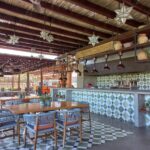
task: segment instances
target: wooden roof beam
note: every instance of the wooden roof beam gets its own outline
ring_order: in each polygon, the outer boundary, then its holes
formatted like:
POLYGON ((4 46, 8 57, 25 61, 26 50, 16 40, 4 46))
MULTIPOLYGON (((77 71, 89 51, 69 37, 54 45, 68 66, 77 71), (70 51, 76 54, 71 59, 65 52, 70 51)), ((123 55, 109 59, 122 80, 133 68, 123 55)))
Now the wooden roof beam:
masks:
MULTIPOLYGON (((20 31, 23 32, 21 31, 28 33, 29 34, 33 34, 39 36, 40 36, 40 31, 35 29, 31 29, 26 27, 17 26, 12 24, 5 23, 1 23, 0 21, 0 27, 7 28, 10 30, 12 30, 16 29, 16 31, 20 31)), ((81 45, 84 44, 82 45, 87 45, 88 41, 87 39, 87 41, 83 41, 67 37, 59 36, 61 35, 52 34, 55 40, 58 41, 65 41, 66 42, 67 40, 67 43, 76 43, 81 45)))
MULTIPOLYGON (((74 4, 81 7, 94 12, 105 16, 109 18, 114 19, 116 17, 116 13, 115 12, 103 7, 99 5, 97 5, 89 1, 81 0, 64 0, 66 1, 74 4)), ((126 24, 130 25, 134 27, 140 27, 138 26, 143 25, 143 23, 133 20, 127 20, 126 24)), ((118 0, 121 1, 123 0, 118 0)))
MULTIPOLYGON (((69 10, 65 9, 61 7, 59 7, 55 5, 49 4, 53 1, 49 1, 49 3, 44 1, 41 1, 41 6, 44 8, 49 9, 49 10, 64 16, 68 16, 67 17, 75 19, 88 24, 101 28, 103 28, 109 31, 120 33, 122 33, 126 31, 126 30, 123 29, 109 24, 105 23, 101 21, 98 21, 89 17, 79 14, 73 12, 69 10)), ((30 2, 29 0, 25 0, 23 1, 30 2)))
POLYGON ((134 8, 135 10, 140 12, 148 16, 150 16, 150 8, 146 6, 141 3, 139 2, 141 1, 137 1, 135 4, 135 0, 122 0, 124 1, 120 0, 116 0, 120 3, 124 2, 125 5, 129 6, 133 6, 133 10, 134 8))
MULTIPOLYGON (((45 45, 45 43, 42 43, 30 40, 26 39, 24 39, 20 38, 19 41, 19 42, 27 44, 32 44, 32 48, 41 47, 44 49, 51 50, 49 49, 58 50, 64 50, 62 51, 74 50, 70 48, 66 48, 59 46, 53 45, 55 46, 50 45, 52 46, 48 45, 50 46, 45 45)), ((0 33, 0 41, 4 41, 4 42, 8 40, 8 37, 4 36, 6 35, 1 35, 0 33), (1 40, 2 39, 4 40, 1 40)))
MULTIPOLYGON (((10 30, 2 29, 0 27, 0 32, 6 35, 13 35, 14 33, 21 38, 22 37, 29 39, 41 40, 41 38, 37 36, 33 35, 31 35, 24 33, 16 32, 15 30, 15 32, 10 30)), ((63 41, 62 43, 62 41, 58 41, 58 43, 68 44, 73 46, 76 47, 77 47, 77 44, 69 43, 63 41)), ((52 42, 57 42, 55 41, 54 41, 52 42)), ((44 41, 44 40, 43 39, 43 41, 44 41)))
MULTIPOLYGON (((1 4, 1 8, 10 10, 10 11, 24 15, 31 17, 33 17, 37 19, 43 20, 44 17, 45 21, 49 22, 52 21, 52 24, 58 25, 62 25, 60 26, 70 29, 76 30, 82 33, 79 34, 93 34, 93 30, 88 28, 79 26, 80 25, 75 25, 71 23, 60 20, 51 16, 51 17, 43 15, 44 14, 40 14, 29 10, 28 11, 25 9, 15 6, 13 6, 3 2, 0 2, 1 4), (25 14, 26 10, 28 13, 25 14)), ((107 38, 111 36, 110 34, 94 30, 95 34, 101 36, 99 37, 107 38)), ((75 34, 75 31, 74 32, 75 34)))
MULTIPOLYGON (((54 27, 49 27, 51 26, 46 25, 36 22, 30 21, 29 25, 35 27, 37 27, 41 29, 45 29, 49 31, 50 29, 53 32, 59 33, 63 34, 67 36, 71 36, 77 38, 85 39, 88 37, 84 35, 82 35, 80 34, 75 32, 69 31, 62 29, 54 27)), ((18 7, 11 5, 8 4, 3 2, 0 2, 0 8, 16 13, 28 16, 33 17, 32 15, 32 11, 31 10, 31 15, 28 14, 30 13, 26 13, 24 12, 29 12, 25 9, 22 9, 25 11, 20 11, 19 7, 18 7)), ((12 20, 14 23, 15 19, 18 23, 18 19, 17 18, 19 17, 15 17, 11 16, 13 17, 12 20)), ((19 18, 20 22, 24 22, 25 20, 26 19, 19 18)), ((43 20, 44 16, 42 17, 38 18, 41 20, 43 20)), ((5 19, 6 14, 2 14, 5 16, 3 16, 5 19)), ((49 21, 50 23, 50 18, 49 21)), ((38 15, 40 15, 39 13, 38 15)))

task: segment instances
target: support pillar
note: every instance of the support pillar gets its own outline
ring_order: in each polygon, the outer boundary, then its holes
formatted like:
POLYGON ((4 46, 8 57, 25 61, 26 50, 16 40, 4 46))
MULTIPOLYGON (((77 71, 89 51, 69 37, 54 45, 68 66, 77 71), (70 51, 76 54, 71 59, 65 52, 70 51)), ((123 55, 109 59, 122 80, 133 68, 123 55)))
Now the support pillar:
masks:
POLYGON ((40 71, 41 83, 41 89, 43 86, 43 72, 42 67, 40 71))
POLYGON ((20 91, 21 90, 20 85, 20 74, 18 74, 18 90, 20 91))
POLYGON ((14 76, 12 74, 12 90, 14 90, 14 76))
POLYGON ((27 89, 26 90, 28 96, 30 93, 30 81, 29 76, 29 72, 27 72, 27 89))
POLYGON ((67 81, 66 86, 67 88, 71 88, 72 86, 72 72, 67 72, 67 81))

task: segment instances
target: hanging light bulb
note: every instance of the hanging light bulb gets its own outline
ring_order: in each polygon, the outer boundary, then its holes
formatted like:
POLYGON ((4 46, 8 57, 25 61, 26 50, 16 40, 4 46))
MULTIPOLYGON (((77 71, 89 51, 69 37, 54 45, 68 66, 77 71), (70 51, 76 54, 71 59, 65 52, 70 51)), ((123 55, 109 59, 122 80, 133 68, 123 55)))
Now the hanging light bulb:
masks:
POLYGON ((84 71, 85 73, 89 73, 88 72, 86 64, 87 63, 87 59, 85 60, 84 71))
POLYGON ((125 66, 122 62, 122 52, 120 52, 119 55, 119 64, 117 66, 118 69, 124 69, 125 67, 125 66))
POLYGON ((96 68, 95 64, 97 59, 95 56, 94 60, 93 69, 92 68, 92 73, 97 73, 98 71, 96 68))
POLYGON ((110 67, 108 65, 108 55, 109 54, 105 55, 105 61, 104 70, 110 70, 110 67))

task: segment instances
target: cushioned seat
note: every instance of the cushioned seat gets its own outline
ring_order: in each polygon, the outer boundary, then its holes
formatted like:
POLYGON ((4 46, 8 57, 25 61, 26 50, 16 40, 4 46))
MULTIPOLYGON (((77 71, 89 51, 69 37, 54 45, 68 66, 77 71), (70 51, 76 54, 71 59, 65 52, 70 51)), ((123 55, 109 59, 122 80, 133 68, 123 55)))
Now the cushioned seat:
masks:
POLYGON ((37 138, 40 136, 47 136, 49 134, 54 133, 54 136, 53 137, 55 141, 55 146, 57 146, 57 133, 56 128, 55 115, 56 115, 55 111, 51 111, 46 113, 30 114, 26 114, 23 116, 26 123, 25 128, 25 133, 24 142, 26 145, 26 135, 27 131, 30 133, 34 134, 34 150, 36 149, 37 138))
POLYGON ((66 131, 68 128, 71 132, 72 129, 77 129, 79 131, 80 135, 80 141, 82 141, 82 127, 81 118, 80 109, 70 109, 68 110, 63 110, 57 111, 57 122, 56 120, 58 128, 58 129, 63 130, 63 146, 65 145, 66 135, 66 131))

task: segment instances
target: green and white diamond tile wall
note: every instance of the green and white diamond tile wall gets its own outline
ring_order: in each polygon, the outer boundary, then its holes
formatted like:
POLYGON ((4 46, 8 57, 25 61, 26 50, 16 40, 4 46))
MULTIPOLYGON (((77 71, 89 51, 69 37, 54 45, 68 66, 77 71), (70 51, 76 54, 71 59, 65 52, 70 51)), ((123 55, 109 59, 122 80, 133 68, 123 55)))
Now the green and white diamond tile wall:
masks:
POLYGON ((65 101, 65 100, 66 94, 66 90, 61 89, 60 88, 57 92, 58 95, 65 96, 65 97, 59 98, 56 99, 59 101, 65 101))
MULTIPOLYGON (((150 126, 150 115, 149 114, 145 114, 145 122, 146 126, 150 126)), ((145 95, 145 103, 149 101, 150 101, 150 95, 145 95)))
POLYGON ((117 86, 117 82, 115 81, 120 80, 126 80, 124 81, 136 80, 138 81, 137 86, 140 88, 138 89, 145 90, 150 90, 150 73, 133 73, 129 74, 115 75, 101 76, 97 77, 97 86, 100 87, 107 88, 105 87, 117 86))
POLYGON ((90 105, 91 112, 98 114, 105 115, 109 117, 111 117, 123 120, 125 121, 134 122, 134 94, 112 93, 114 92, 103 92, 87 91, 73 90, 72 93, 72 99, 73 101, 82 102, 88 102, 90 105))

